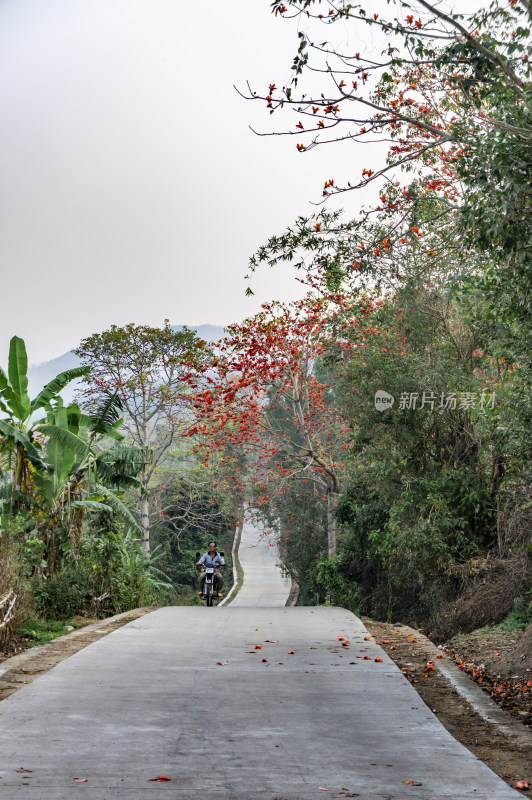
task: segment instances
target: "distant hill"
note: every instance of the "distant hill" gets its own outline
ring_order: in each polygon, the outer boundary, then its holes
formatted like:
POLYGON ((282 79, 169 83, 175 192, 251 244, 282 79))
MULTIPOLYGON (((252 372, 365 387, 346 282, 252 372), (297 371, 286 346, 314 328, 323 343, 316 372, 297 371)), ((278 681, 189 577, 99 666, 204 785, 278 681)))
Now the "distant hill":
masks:
MULTIPOLYGON (((29 385, 28 390, 31 398, 35 397, 41 389, 45 385, 59 373, 79 366, 81 360, 71 351, 70 351, 60 356, 29 368, 28 373, 29 385)), ((209 325, 191 326, 185 326, 196 331, 201 338, 207 341, 215 341, 221 338, 224 332, 223 326, 209 325)), ((78 382, 71 382, 61 393, 66 404, 71 402, 78 382)), ((182 330, 184 326, 176 325, 171 328, 176 331, 182 330)))

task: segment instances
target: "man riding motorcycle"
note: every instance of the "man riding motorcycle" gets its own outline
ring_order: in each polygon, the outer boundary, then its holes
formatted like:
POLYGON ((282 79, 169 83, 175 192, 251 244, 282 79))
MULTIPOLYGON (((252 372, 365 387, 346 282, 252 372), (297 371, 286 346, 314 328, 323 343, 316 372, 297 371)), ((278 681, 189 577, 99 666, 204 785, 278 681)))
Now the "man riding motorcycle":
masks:
MULTIPOLYGON (((208 546, 209 550, 196 563, 197 566, 212 567, 219 569, 223 566, 225 566, 225 561, 222 555, 217 550, 216 541, 211 541, 208 546)), ((214 576, 216 589, 218 598, 222 598, 223 596, 221 592, 223 585, 223 579, 221 573, 217 572, 214 576)), ((202 597, 206 576, 205 572, 202 572, 199 577, 198 582, 199 590, 198 594, 202 597)))

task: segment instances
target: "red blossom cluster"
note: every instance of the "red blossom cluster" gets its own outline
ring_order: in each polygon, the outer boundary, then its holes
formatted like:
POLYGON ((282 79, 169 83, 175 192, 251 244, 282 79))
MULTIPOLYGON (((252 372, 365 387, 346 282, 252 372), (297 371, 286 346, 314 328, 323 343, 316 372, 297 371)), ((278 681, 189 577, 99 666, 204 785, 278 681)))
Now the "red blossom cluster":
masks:
POLYGON ((195 437, 195 450, 202 453, 205 465, 214 454, 234 464, 235 475, 242 480, 242 458, 246 462, 254 493, 254 506, 268 505, 275 495, 286 493, 286 481, 294 479, 313 481, 322 487, 325 501, 329 490, 337 492, 348 446, 347 427, 331 397, 334 387, 323 360, 327 342, 333 341, 343 352, 356 348, 371 335, 371 325, 366 322, 379 303, 367 298, 359 298, 356 302, 340 294, 330 294, 319 299, 310 297, 288 304, 274 302, 263 305, 260 313, 240 325, 231 326, 222 342, 216 368, 209 379, 210 386, 196 396, 195 420, 187 435, 195 437))

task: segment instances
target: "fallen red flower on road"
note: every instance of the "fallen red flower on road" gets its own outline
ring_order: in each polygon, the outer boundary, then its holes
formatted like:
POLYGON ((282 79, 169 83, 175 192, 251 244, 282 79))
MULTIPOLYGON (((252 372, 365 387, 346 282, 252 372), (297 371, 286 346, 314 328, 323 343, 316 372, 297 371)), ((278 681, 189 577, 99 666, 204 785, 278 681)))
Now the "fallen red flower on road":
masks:
POLYGON ((148 778, 148 782, 160 782, 171 781, 170 777, 165 776, 161 775, 155 778, 149 779, 148 778))

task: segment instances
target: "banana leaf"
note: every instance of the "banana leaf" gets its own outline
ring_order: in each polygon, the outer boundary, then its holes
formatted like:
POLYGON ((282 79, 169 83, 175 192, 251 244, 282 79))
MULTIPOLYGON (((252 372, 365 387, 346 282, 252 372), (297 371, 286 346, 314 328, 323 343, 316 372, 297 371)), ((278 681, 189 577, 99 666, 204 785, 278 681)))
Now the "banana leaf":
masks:
POLYGON ((31 402, 27 391, 28 387, 28 379, 27 375, 28 363, 27 355, 24 341, 15 335, 10 342, 8 365, 8 374, 9 380, 13 394, 14 407, 7 400, 13 412, 20 421, 25 421, 31 412, 31 402))
POLYGON ((54 440, 58 442, 64 447, 69 449, 82 460, 88 455, 90 448, 88 443, 84 439, 68 430, 57 425, 44 424, 39 426, 37 430, 54 440))
POLYGON ((90 367, 81 367, 81 366, 63 372, 59 374, 47 384, 43 388, 37 396, 31 403, 31 411, 32 413, 39 408, 42 408, 49 404, 52 399, 71 381, 84 376, 90 372, 90 367))
POLYGON ((116 513, 138 533, 142 534, 142 529, 138 521, 128 507, 123 502, 109 487, 96 483, 96 489, 105 496, 105 501, 112 509, 116 513))
POLYGON ((35 468, 48 472, 48 468, 42 456, 42 452, 37 449, 25 431, 19 429, 7 420, 0 420, 0 431, 14 443, 18 443, 22 445, 26 452, 28 459, 35 468))
MULTIPOLYGON (((12 413, 15 413, 14 409, 16 408, 16 397, 11 386, 8 378, 4 371, 0 367, 0 394, 7 404, 12 413)), ((2 412, 9 414, 9 410, 3 405, 2 412)))
POLYGON ((78 508, 84 508, 88 510, 94 511, 98 511, 105 510, 112 514, 112 507, 104 502, 97 502, 99 501, 84 499, 86 500, 76 501, 73 503, 73 507, 78 508))

